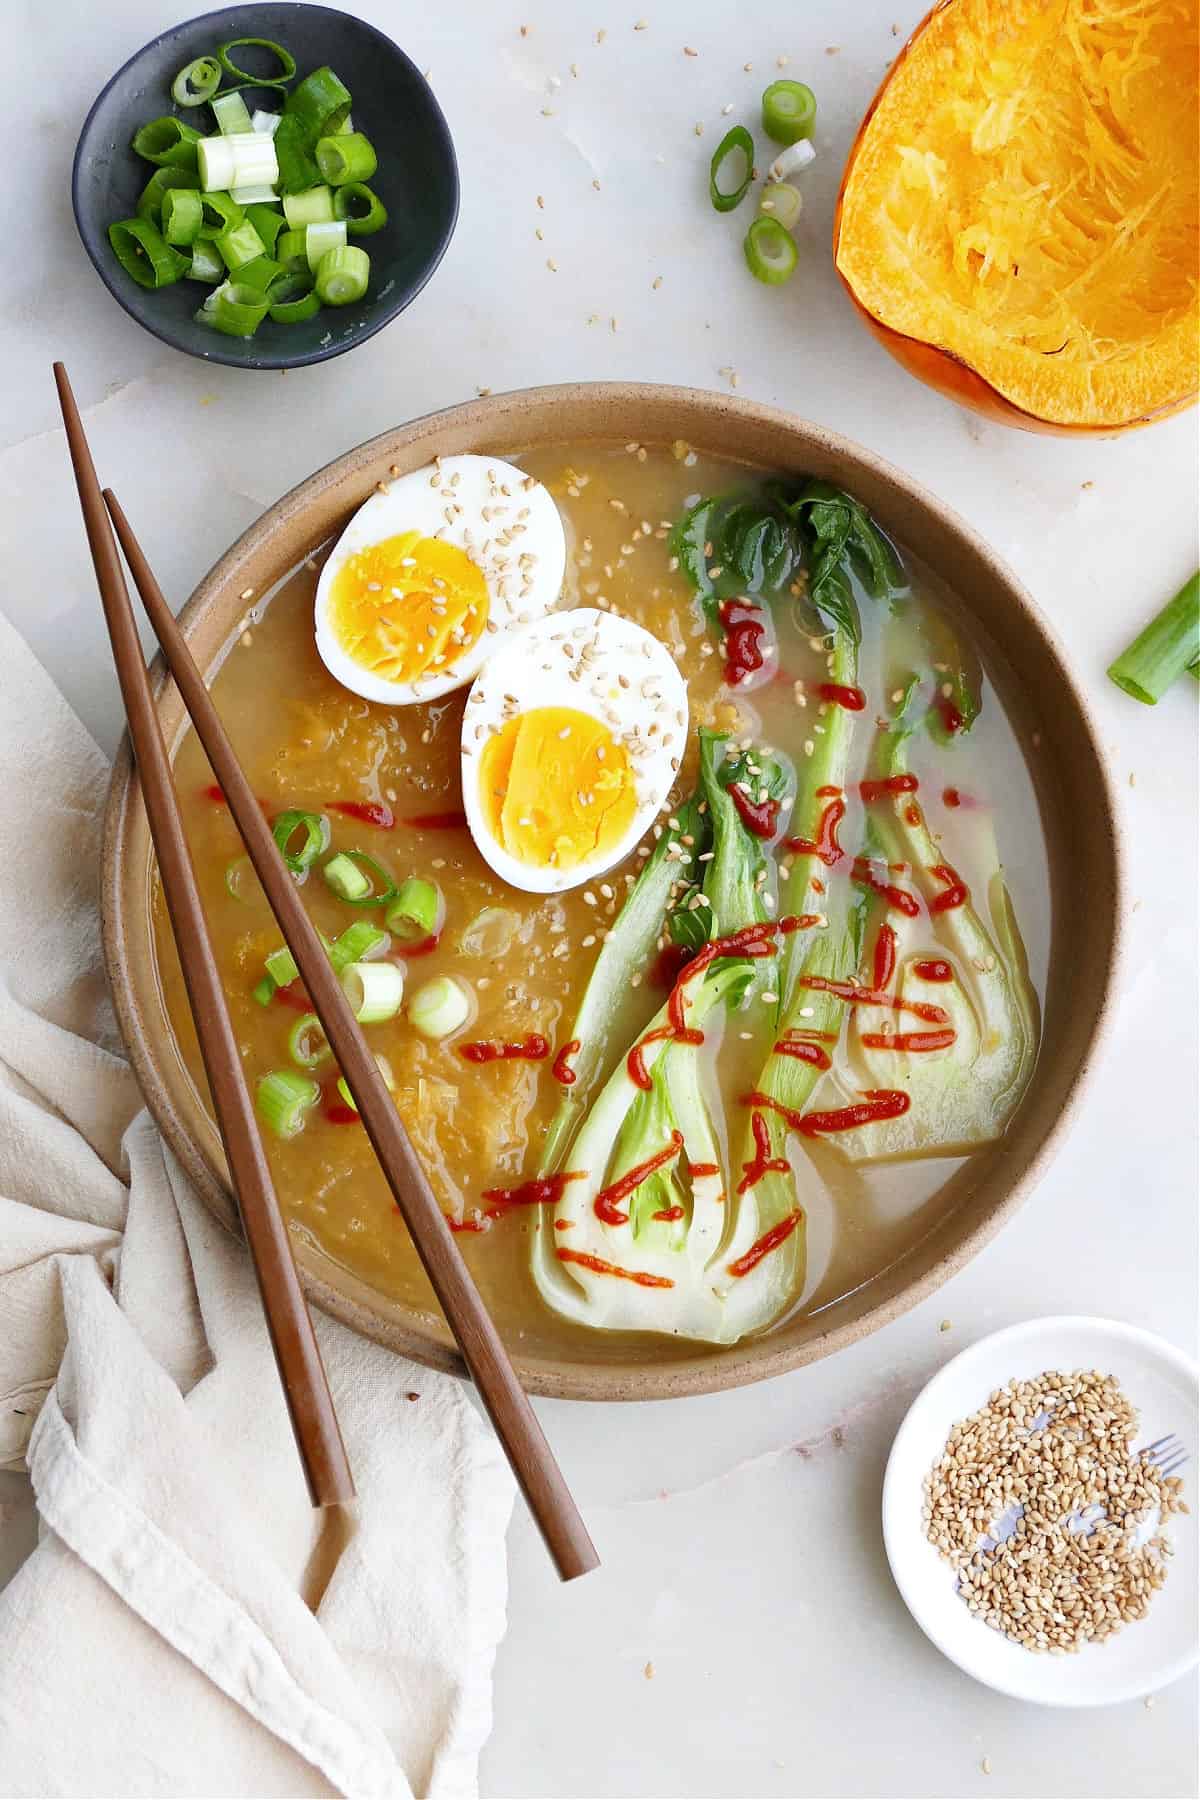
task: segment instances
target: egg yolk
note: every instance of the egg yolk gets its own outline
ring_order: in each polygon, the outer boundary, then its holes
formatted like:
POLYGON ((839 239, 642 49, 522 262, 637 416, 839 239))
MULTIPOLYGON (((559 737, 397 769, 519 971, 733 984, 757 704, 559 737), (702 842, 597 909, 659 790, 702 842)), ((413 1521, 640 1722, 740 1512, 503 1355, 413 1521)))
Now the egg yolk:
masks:
POLYGON ((461 548, 410 530, 368 546, 349 557, 333 578, 327 617, 338 646, 360 668, 388 682, 409 683, 447 670, 480 639, 488 619, 488 591, 483 573, 461 548))
POLYGON ((637 807, 635 783, 627 752, 603 723, 585 713, 564 707, 543 707, 517 714, 487 740, 480 762, 480 800, 486 826, 498 845, 517 861, 527 865, 568 870, 611 850, 631 827, 637 807))

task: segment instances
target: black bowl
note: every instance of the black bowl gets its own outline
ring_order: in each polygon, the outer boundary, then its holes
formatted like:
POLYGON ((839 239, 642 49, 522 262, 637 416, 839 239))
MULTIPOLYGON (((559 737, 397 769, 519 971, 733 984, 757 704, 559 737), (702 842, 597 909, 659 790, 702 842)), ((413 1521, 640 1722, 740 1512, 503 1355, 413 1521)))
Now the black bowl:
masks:
MULTIPOLYGON (((291 368, 337 356, 377 332, 408 305, 430 278, 447 248, 456 221, 459 189, 455 153, 445 118, 423 76, 405 54, 375 27, 332 8, 281 1, 214 11, 163 32, 121 68, 92 105, 79 139, 72 174, 72 204, 83 244, 105 285, 128 314, 166 343, 208 361, 260 369, 291 368), (249 340, 224 336, 193 318, 209 289, 189 279, 157 291, 140 288, 115 259, 106 233, 110 223, 133 216, 139 195, 155 168, 133 153, 129 142, 140 123, 171 112, 207 127, 212 115, 206 106, 189 112, 172 103, 171 83, 182 66, 233 37, 264 37, 284 44, 297 60, 299 78, 328 63, 351 92, 354 120, 379 151, 379 169, 372 183, 390 214, 385 228, 360 242, 372 257, 369 292, 359 304, 323 310, 305 322, 283 326, 266 319, 249 340)), ((256 102, 278 111, 278 95, 256 102)))

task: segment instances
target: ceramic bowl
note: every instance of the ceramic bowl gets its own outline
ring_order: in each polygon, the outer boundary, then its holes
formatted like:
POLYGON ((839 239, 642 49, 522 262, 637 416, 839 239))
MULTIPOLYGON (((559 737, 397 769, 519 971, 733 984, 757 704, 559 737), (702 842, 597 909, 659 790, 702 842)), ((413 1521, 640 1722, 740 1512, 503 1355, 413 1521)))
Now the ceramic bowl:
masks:
MULTIPOLYGON (((1032 1191, 1062 1141, 1111 1009, 1120 921, 1120 853, 1109 779, 1089 709, 1046 622, 1010 571, 960 519, 906 476, 842 437, 785 413, 725 395, 620 382, 547 387, 472 402, 397 428, 339 458, 268 509, 205 577, 180 615, 195 657, 212 671, 236 632, 246 588, 262 595, 341 527, 389 469, 412 470, 439 454, 497 454, 584 440, 669 444, 683 438, 699 451, 770 469, 804 471, 850 490, 963 600, 1007 699, 1019 709, 1037 751, 1030 759, 1051 856, 1052 940, 1039 1070, 1000 1147, 971 1159, 950 1178, 935 1224, 905 1256, 864 1286, 814 1315, 797 1317, 723 1352, 644 1338, 594 1347, 581 1332, 579 1350, 544 1356, 510 1344, 519 1375, 533 1393, 592 1399, 657 1398, 722 1389, 776 1374, 833 1352, 885 1323, 932 1292, 982 1248, 1032 1191)), ((103 882, 105 953, 118 1016, 138 1078, 168 1143, 214 1211, 232 1226, 236 1220, 218 1137, 175 1049, 158 984, 150 912, 151 848, 144 809, 125 747, 115 765, 107 822, 103 882)), ((441 1318, 388 1301, 304 1242, 297 1255, 311 1298, 354 1328, 439 1368, 460 1368, 453 1342, 441 1318)), ((187 724, 178 695, 168 682, 158 697, 159 716, 167 743, 175 746, 187 724)))
MULTIPOLYGON (((278 0, 209 12, 163 33, 126 62, 96 99, 80 133, 72 174, 72 201, 80 238, 103 283, 129 315, 168 345, 212 362, 255 369, 286 369, 320 361, 343 353, 375 334, 405 309, 429 280, 445 252, 456 222, 459 190, 455 154, 446 120, 426 80, 404 52, 373 25, 331 8, 278 0), (310 320, 285 326, 266 319, 250 339, 226 337, 193 318, 210 289, 186 278, 162 290, 144 290, 119 266, 107 238, 109 224, 133 216, 139 195, 155 169, 130 148, 135 130, 149 119, 173 113, 206 130, 211 120, 210 108, 180 109, 171 100, 171 84, 182 66, 235 37, 264 37, 283 44, 296 59, 299 79, 326 63, 334 68, 352 95, 353 117, 375 144, 380 168, 372 183, 390 213, 386 227, 361 242, 372 258, 368 292, 360 303, 322 310, 310 320)), ((278 93, 249 91, 249 102, 279 111, 278 93)), ((245 67, 263 71, 247 50, 245 67)))
POLYGON ((883 1535, 893 1576, 916 1622, 942 1652, 974 1678, 1012 1697, 1044 1705, 1085 1707, 1117 1703, 1150 1693, 1185 1674, 1197 1661, 1197 1532, 1194 1481, 1199 1446, 1196 1365, 1156 1335, 1127 1324, 1084 1316, 1030 1320, 983 1338, 950 1361, 919 1393, 894 1439, 883 1490, 883 1535), (921 1521, 923 1479, 942 1454, 951 1427, 985 1405, 991 1393, 1011 1380, 1032 1379, 1051 1369, 1066 1373, 1083 1368, 1114 1374, 1140 1417, 1134 1450, 1174 1439, 1172 1457, 1187 1457, 1178 1467, 1191 1512, 1172 1516, 1166 1530, 1174 1550, 1165 1584, 1154 1596, 1147 1615, 1102 1644, 1084 1646, 1077 1654, 1035 1655, 973 1617, 957 1593, 954 1572, 925 1537, 921 1521))

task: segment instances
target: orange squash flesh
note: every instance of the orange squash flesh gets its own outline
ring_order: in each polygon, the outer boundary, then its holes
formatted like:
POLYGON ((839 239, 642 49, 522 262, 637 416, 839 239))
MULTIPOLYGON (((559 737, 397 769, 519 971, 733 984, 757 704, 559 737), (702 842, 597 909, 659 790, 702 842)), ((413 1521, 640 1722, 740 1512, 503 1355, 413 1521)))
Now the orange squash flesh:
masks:
POLYGON ((1199 215, 1196 0, 942 0, 914 33, 869 110, 847 163, 834 226, 834 264, 863 318, 890 351, 918 377, 988 416, 1036 430, 1112 433, 1178 411, 1197 398, 1199 215))

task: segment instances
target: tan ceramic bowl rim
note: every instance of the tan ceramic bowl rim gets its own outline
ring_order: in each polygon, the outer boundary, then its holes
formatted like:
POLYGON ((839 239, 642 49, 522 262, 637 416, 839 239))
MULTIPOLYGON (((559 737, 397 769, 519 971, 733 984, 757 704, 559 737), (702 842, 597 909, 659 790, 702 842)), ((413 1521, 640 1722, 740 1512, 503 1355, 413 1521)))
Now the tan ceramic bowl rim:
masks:
MULTIPOLYGON (((1066 1078, 1045 1071, 1045 1047, 1030 1095, 1044 1079, 1061 1085, 1057 1114, 1046 1121, 1017 1168, 983 1183, 997 1190, 972 1220, 944 1219, 881 1276, 820 1314, 715 1353, 701 1347, 684 1359, 657 1361, 652 1348, 631 1360, 583 1362, 509 1350, 528 1391, 549 1396, 593 1400, 658 1399, 723 1390, 773 1376, 831 1354, 884 1325, 923 1300, 982 1249, 1032 1192, 1060 1147, 1111 1023, 1124 918, 1124 857, 1114 791, 1091 712, 1052 629, 1011 571, 960 517, 902 472, 848 439, 789 413, 732 396, 646 383, 567 383, 490 396, 416 419, 343 454, 287 493, 248 528, 201 581, 179 615, 189 637, 224 602, 227 640, 243 610, 248 571, 281 531, 342 490, 347 515, 398 459, 417 467, 448 441, 457 450, 484 442, 493 453, 579 439, 665 443, 679 436, 719 455, 727 439, 763 441, 764 455, 730 453, 763 466, 845 470, 844 481, 880 511, 908 517, 910 543, 916 523, 951 547, 996 591, 1028 645, 1034 646, 1085 770, 1078 791, 1094 796, 1093 846, 1101 867, 1088 886, 1089 898, 1102 914, 1090 964, 1087 1016, 1072 1025, 1073 1063, 1066 1078), (554 430, 536 423, 543 415, 575 422, 554 430)), ((149 1020, 138 987, 138 960, 154 961, 148 923, 148 851, 141 873, 126 866, 125 848, 131 827, 144 833, 144 812, 125 737, 114 767, 105 822, 102 874, 103 944, 115 1009, 137 1079, 165 1140, 211 1209, 229 1227, 235 1217, 215 1134, 211 1154, 197 1143, 174 1050, 164 1043, 166 1022, 149 1020)), ((389 1302, 300 1244, 297 1255, 306 1289, 314 1303, 353 1328, 433 1367, 464 1372, 442 1320, 389 1302)), ((173 694, 159 657, 155 666, 160 712, 173 694)), ((306 551, 277 569, 272 586, 306 551)))

